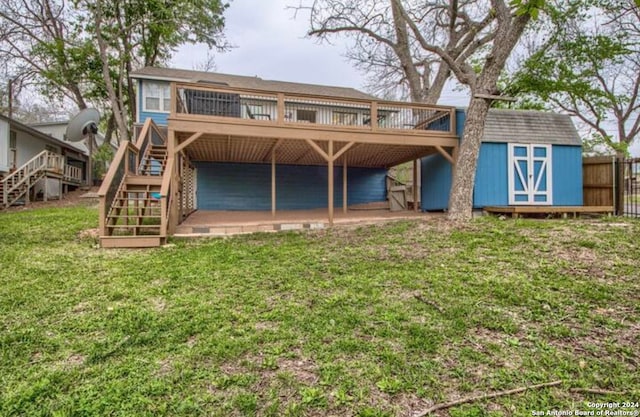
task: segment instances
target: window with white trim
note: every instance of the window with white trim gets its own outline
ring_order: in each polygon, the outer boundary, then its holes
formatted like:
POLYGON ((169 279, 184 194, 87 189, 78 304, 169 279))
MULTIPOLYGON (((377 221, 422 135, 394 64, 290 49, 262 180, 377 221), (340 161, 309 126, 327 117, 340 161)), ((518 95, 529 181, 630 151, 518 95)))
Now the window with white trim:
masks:
POLYGON ((145 81, 143 84, 143 111, 162 112, 169 112, 171 107, 170 98, 170 84, 166 83, 153 82, 145 81))

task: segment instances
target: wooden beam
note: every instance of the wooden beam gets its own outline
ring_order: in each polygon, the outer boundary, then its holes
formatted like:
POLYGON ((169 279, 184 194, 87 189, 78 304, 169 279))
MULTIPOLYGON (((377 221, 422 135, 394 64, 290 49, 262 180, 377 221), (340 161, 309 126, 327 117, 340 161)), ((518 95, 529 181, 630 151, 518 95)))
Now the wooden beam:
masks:
POLYGON ((203 134, 203 132, 197 132, 192 135, 187 139, 174 148, 174 153, 177 153, 181 151, 189 145, 199 139, 203 134))
POLYGON ((453 165, 455 165, 455 162, 452 156, 447 152, 440 146, 436 145, 435 147, 439 153, 453 165))
POLYGON ((334 155, 333 160, 335 161, 354 145, 355 142, 349 142, 344 146, 334 155))
POLYGON ((499 101, 504 101, 513 102, 517 101, 517 99, 513 97, 504 96, 487 94, 475 94, 474 97, 475 98, 487 99, 499 101))
POLYGON ((445 148, 451 148, 459 145, 459 139, 449 132, 407 129, 381 129, 374 131, 346 126, 335 126, 306 123, 287 123, 283 126, 259 120, 180 114, 178 117, 168 119, 170 126, 176 131, 199 132, 222 136, 226 135, 261 138, 305 140, 314 140, 350 142, 390 145, 441 146, 445 148))
POLYGON ((272 150, 271 165, 271 204, 272 218, 276 218, 276 154, 275 149, 272 150))
POLYGON ((347 214, 348 200, 347 202, 348 196, 347 191, 347 173, 348 175, 347 159, 346 154, 343 160, 343 213, 347 214))
POLYGON ((332 226, 334 222, 334 170, 333 147, 333 141, 330 140, 328 146, 328 153, 327 157, 328 165, 328 210, 329 224, 332 226))
POLYGON ((332 150, 333 148, 333 141, 329 141, 329 142, 331 149, 331 151, 329 155, 312 140, 310 139, 305 139, 306 142, 324 159, 328 162, 334 163, 332 159, 330 159, 333 152, 332 150))

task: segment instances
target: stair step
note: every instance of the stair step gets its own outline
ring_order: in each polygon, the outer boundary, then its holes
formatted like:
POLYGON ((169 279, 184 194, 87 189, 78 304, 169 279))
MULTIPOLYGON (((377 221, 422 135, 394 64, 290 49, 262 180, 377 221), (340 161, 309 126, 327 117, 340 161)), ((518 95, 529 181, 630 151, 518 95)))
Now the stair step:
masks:
POLYGON ((142 216, 132 215, 111 215, 107 218, 114 219, 120 219, 133 218, 154 219, 159 219, 162 217, 159 215, 146 215, 142 216))
POLYGON ((164 236, 156 235, 146 235, 144 236, 108 236, 100 237, 100 245, 104 248, 141 248, 158 247, 162 245, 166 238, 164 236))
POLYGON ((121 228, 125 229, 132 228, 158 228, 162 225, 159 224, 149 225, 142 225, 128 224, 130 225, 124 224, 112 224, 105 227, 110 228, 121 228))

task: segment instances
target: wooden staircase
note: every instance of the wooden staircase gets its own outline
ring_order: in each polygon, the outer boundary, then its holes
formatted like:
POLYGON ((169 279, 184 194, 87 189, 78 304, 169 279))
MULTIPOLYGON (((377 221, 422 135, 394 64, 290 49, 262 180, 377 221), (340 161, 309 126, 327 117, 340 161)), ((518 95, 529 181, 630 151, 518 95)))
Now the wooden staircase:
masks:
POLYGON ((49 176, 57 178, 62 178, 64 173, 64 156, 45 150, 38 154, 15 171, 7 175, 0 179, 0 208, 4 208, 9 207, 15 204, 23 198, 28 202, 30 189, 41 179, 49 176))
POLYGON ((147 122, 135 145, 127 142, 121 145, 107 174, 108 180, 99 191, 101 202, 101 228, 100 245, 105 248, 124 247, 130 248, 160 246, 166 240, 167 190, 163 188, 163 180, 167 184, 164 174, 171 175, 170 169, 167 169, 168 156, 165 138, 156 131, 155 137, 149 133, 156 126, 147 122), (152 137, 158 142, 159 137, 163 144, 152 143, 152 137))
POLYGON ((147 153, 147 157, 142 161, 142 167, 140 168, 141 174, 151 176, 162 176, 166 167, 167 159, 167 150, 166 146, 162 145, 151 145, 147 153))

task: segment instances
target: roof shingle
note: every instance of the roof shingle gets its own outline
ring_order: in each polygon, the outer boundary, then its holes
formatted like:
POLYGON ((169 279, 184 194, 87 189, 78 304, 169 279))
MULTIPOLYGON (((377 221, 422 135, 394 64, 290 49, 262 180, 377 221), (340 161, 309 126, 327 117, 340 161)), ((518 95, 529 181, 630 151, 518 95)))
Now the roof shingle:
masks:
POLYGON ((266 91, 274 91, 286 93, 301 94, 309 94, 344 98, 373 100, 375 97, 355 89, 351 88, 289 82, 283 81, 267 80, 257 77, 244 76, 170 68, 146 67, 131 73, 132 78, 136 78, 143 79, 148 77, 164 79, 174 81, 211 83, 216 84, 221 84, 236 88, 242 88, 266 91))
POLYGON ((581 140, 570 116, 551 112, 516 110, 491 109, 486 120, 483 142, 515 142, 581 146, 581 140))

